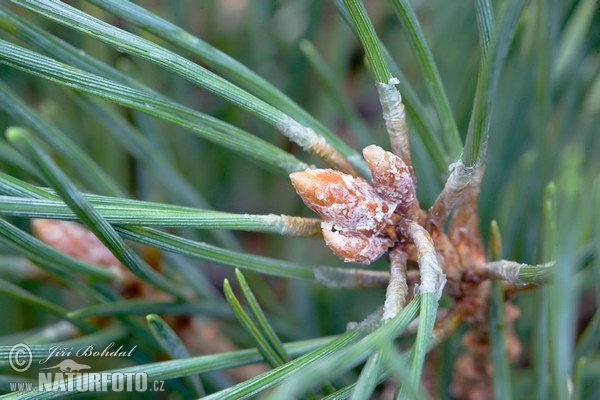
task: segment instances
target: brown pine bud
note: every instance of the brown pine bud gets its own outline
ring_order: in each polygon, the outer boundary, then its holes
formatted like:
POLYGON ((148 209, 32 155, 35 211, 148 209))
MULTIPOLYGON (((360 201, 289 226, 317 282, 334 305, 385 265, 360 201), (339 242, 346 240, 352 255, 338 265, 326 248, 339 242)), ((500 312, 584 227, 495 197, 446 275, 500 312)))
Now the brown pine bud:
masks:
POLYGON ((396 205, 394 208, 397 212, 402 214, 411 208, 415 201, 416 197, 416 191, 414 183, 411 176, 409 168, 400 157, 384 150, 380 146, 372 145, 363 149, 363 155, 371 172, 375 189, 380 196, 387 201, 396 205))
POLYGON ((412 207, 416 200, 415 188, 409 169, 402 159, 376 146, 369 146, 362 151, 373 176, 374 187, 364 179, 354 177, 332 169, 309 170, 290 174, 292 184, 307 206, 323 218, 322 228, 324 239, 333 252, 346 262, 369 264, 383 255, 397 240, 394 227, 394 212, 404 213, 412 207))
POLYGON ((322 225, 324 239, 333 252, 344 261, 365 264, 369 264, 383 255, 387 249, 393 245, 393 241, 386 236, 385 230, 392 225, 391 217, 394 210, 377 192, 367 181, 361 178, 356 178, 338 171, 329 169, 304 171, 290 174, 290 178, 294 187, 306 205, 322 217, 324 221, 322 225))
POLYGON ((356 234, 333 231, 323 226, 323 236, 327 244, 336 255, 345 262, 351 262, 363 264, 370 264, 382 256, 393 244, 392 240, 383 236, 369 236, 358 233, 356 234))
POLYGON ((394 210, 385 202, 381 198, 372 186, 365 180, 361 178, 356 178, 338 171, 330 169, 320 169, 291 173, 290 178, 294 187, 307 206, 322 217, 326 221, 332 223, 332 229, 343 232, 350 231, 356 231, 369 234, 381 232, 389 224, 389 220, 394 210))

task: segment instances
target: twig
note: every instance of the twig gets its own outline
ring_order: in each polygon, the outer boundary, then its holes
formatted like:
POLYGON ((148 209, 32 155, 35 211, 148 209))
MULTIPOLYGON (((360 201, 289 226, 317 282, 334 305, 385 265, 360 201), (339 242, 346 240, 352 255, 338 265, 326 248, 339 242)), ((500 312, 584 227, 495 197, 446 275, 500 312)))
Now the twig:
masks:
POLYGON ((285 116, 282 121, 277 126, 278 130, 291 140, 299 145, 305 150, 314 154, 328 165, 336 169, 356 177, 359 176, 357 172, 347 159, 321 135, 316 133, 314 130, 301 124, 289 117, 285 116))
POLYGON ((459 254, 463 265, 470 265, 476 263, 485 261, 485 250, 480 229, 480 225, 478 205, 478 197, 480 190, 481 181, 484 173, 485 165, 478 164, 475 167, 472 178, 465 189, 458 194, 456 208, 450 222, 448 234, 449 239, 459 254))
POLYGON ((389 252, 390 262, 390 276, 389 283, 387 288, 385 302, 383 308, 383 316, 382 318, 384 323, 393 318, 400 312, 405 305, 408 294, 407 274, 406 267, 407 257, 406 253, 402 251, 400 247, 398 245, 389 252))
POLYGON ((359 269, 339 268, 323 266, 315 267, 315 282, 322 285, 333 288, 367 288, 384 287, 390 282, 390 273, 386 271, 376 271, 359 269))
MULTIPOLYGON (((388 83, 380 82, 376 82, 376 86, 383 111, 383 116, 393 152, 397 155, 410 167, 412 166, 409 140, 408 133, 408 128, 406 122, 405 108, 402 102, 401 96, 395 85, 399 83, 398 78, 391 78, 388 83)), ((410 169, 414 180, 414 173, 412 167, 410 169)))
POLYGON ((498 261, 490 262, 481 266, 482 268, 489 278, 496 279, 500 279, 516 285, 525 285, 533 283, 536 284, 542 283, 548 279, 552 273, 554 265, 554 262, 538 265, 531 265, 520 263, 513 261, 502 260, 498 261))
POLYGON ((483 161, 476 163, 473 167, 468 167, 463 164, 462 159, 455 163, 451 164, 449 168, 451 172, 442 191, 438 196, 428 213, 427 222, 428 227, 435 226, 437 229, 442 230, 448 216, 455 207, 469 201, 469 199, 476 198, 478 194, 485 167, 483 161))
POLYGON ((321 236, 321 220, 314 218, 308 218, 293 216, 279 215, 273 215, 273 219, 277 222, 282 221, 281 232, 282 235, 297 236, 321 236))
POLYGON ((405 237, 409 237, 414 244, 417 251, 417 261, 419 266, 421 282, 414 290, 420 294, 427 293, 435 293, 438 300, 441 296, 446 282, 446 277, 439 265, 435 248, 431 237, 427 230, 415 222, 404 217, 398 225, 400 231, 405 237))

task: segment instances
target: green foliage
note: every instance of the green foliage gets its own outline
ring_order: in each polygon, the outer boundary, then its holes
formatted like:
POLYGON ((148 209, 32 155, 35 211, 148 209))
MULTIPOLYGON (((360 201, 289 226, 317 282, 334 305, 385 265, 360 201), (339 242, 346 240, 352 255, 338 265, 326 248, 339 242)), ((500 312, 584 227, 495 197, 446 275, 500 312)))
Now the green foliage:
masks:
MULTIPOLYGON (((489 392, 499 398, 568 398, 593 399, 600 395, 600 146, 600 50, 598 5, 592 0, 472 2, 416 1, 239 1, 167 2, 15 0, 0 4, 0 140, 0 302, 5 321, 0 326, 0 392, 7 398, 53 398, 71 395, 67 392, 14 392, 8 382, 37 382, 37 372, 54 347, 72 348, 136 347, 130 358, 83 358, 96 371, 146 373, 150 381, 163 380, 171 398, 287 398, 366 399, 382 391, 381 382, 398 382, 394 398, 425 398, 435 386, 440 398, 451 398, 452 364, 462 353, 460 346, 441 353, 439 342, 459 343, 465 330, 434 325, 455 304, 450 295, 438 300, 434 292, 417 292, 396 317, 380 324, 385 288, 339 287, 334 268, 345 268, 317 236, 321 225, 296 196, 286 174, 333 163, 312 145, 321 137, 362 176, 368 172, 359 152, 370 143, 390 148, 373 81, 388 83, 394 76, 405 105, 420 206, 427 210, 448 178, 448 165, 459 160, 468 168, 487 161, 478 203, 483 235, 490 243, 489 260, 510 259, 523 263, 516 278, 541 285, 523 287, 492 281, 489 308, 481 311, 488 321, 494 388, 489 392), (85 224, 121 265, 107 268, 50 246, 34 235, 30 222, 34 217, 85 224), (521 314, 515 325, 523 353, 511 360, 504 303, 512 294, 521 314), (33 367, 20 374, 10 367, 11 347, 19 342, 31 345, 33 367), (229 368, 248 367, 244 376, 229 372, 229 368)), ((382 273, 389 267, 383 258, 369 267, 382 273)), ((63 357, 54 354, 47 363, 55 366, 63 357)), ((148 391, 135 397, 160 398, 148 391)))

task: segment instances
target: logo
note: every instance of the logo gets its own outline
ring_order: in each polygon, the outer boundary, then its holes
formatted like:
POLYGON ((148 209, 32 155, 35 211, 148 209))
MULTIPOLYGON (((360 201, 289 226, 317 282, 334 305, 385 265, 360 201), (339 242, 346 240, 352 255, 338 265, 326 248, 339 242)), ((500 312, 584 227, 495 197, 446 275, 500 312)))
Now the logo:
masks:
POLYGON ((78 364, 78 363, 74 361, 69 359, 65 359, 53 367, 41 368, 43 370, 59 368, 61 372, 78 372, 82 370, 88 369, 92 368, 90 366, 83 364, 78 364))
MULTIPOLYGON (((110 357, 114 358, 131 356, 136 346, 128 351, 121 346, 114 351, 115 342, 101 349, 93 345, 76 349, 57 346, 49 348, 48 356, 38 361, 37 365, 54 364, 51 366, 39 368, 38 375, 38 384, 35 388, 32 383, 15 382, 10 384, 11 391, 41 391, 48 392, 52 391, 69 392, 130 392, 163 391, 164 381, 153 381, 149 384, 147 374, 143 372, 128 372, 124 371, 116 372, 91 372, 92 366, 80 363, 69 357, 110 357), (61 358, 66 358, 55 364, 49 361, 61 358)), ((9 363, 12 369, 17 372, 24 372, 35 366, 31 349, 26 344, 20 343, 13 346, 9 353, 9 363)))
POLYGON ((28 345, 22 343, 18 343, 12 347, 9 353, 9 363, 12 369, 18 372, 23 372, 28 370, 32 363, 33 358, 32 353, 28 345))

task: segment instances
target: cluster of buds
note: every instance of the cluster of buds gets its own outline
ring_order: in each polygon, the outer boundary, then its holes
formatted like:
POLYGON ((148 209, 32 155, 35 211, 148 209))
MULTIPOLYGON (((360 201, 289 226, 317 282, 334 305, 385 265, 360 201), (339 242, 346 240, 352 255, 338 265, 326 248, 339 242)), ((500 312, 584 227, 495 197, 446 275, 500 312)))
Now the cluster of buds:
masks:
POLYGON ((409 213, 415 202, 416 195, 414 182, 409 168, 401 158, 372 144, 363 150, 363 155, 371 172, 373 185, 364 179, 351 176, 336 170, 328 169, 309 170, 290 174, 290 178, 295 189, 306 205, 322 218, 322 232, 326 243, 336 255, 346 262, 369 264, 381 257, 398 239, 395 228, 400 216, 409 213))

